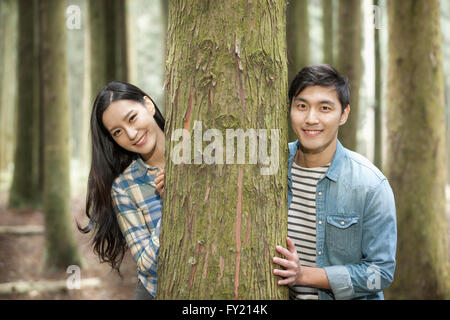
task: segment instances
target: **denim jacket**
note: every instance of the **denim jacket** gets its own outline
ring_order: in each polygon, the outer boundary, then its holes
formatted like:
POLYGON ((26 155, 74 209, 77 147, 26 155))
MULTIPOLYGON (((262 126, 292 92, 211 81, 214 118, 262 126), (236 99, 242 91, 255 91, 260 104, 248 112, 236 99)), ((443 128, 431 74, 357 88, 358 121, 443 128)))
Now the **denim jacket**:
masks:
MULTIPOLYGON (((319 290, 319 299, 384 299, 383 292, 392 282, 394 274, 397 235, 396 220, 396 211, 393 192, 386 178, 375 166, 362 156, 345 148, 337 140, 337 148, 329 168, 324 177, 318 182, 316 192, 316 263, 318 268, 324 268, 330 284, 331 290, 319 290)), ((288 209, 292 198, 292 183, 291 168, 300 142, 289 143, 288 187, 288 209)))

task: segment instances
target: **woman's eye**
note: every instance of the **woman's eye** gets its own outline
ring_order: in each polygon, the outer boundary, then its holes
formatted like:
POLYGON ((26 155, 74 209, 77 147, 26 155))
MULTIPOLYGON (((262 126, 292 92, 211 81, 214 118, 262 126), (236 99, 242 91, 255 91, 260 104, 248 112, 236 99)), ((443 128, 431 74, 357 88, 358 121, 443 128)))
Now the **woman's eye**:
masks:
POLYGON ((119 130, 117 130, 113 132, 113 136, 116 137, 119 135, 121 131, 119 130))
POLYGON ((135 120, 137 116, 136 114, 135 114, 131 116, 129 120, 130 122, 135 120))

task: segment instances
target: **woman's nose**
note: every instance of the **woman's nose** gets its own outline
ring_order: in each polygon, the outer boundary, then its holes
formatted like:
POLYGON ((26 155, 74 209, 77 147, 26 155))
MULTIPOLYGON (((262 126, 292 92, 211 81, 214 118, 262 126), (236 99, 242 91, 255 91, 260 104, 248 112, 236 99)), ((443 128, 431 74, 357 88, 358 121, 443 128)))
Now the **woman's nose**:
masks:
POLYGON ((130 140, 132 140, 136 139, 137 134, 138 130, 136 130, 133 126, 129 126, 125 128, 127 134, 130 140))

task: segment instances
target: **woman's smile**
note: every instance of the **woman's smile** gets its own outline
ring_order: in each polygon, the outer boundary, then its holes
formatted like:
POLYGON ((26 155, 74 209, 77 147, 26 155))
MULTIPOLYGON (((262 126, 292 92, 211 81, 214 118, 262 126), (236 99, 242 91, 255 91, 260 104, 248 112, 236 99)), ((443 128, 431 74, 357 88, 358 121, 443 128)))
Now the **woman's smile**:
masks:
POLYGON ((139 147, 145 144, 147 140, 147 130, 136 143, 133 144, 137 146, 139 147))

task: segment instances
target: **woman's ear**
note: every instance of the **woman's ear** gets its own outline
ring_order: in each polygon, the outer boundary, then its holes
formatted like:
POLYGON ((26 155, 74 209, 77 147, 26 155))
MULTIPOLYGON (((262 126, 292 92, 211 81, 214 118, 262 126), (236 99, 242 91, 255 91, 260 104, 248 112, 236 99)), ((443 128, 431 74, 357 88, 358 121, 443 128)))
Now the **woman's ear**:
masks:
POLYGON ((148 96, 144 96, 145 104, 145 106, 149 111, 152 115, 153 117, 155 114, 155 107, 152 101, 148 96))

